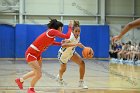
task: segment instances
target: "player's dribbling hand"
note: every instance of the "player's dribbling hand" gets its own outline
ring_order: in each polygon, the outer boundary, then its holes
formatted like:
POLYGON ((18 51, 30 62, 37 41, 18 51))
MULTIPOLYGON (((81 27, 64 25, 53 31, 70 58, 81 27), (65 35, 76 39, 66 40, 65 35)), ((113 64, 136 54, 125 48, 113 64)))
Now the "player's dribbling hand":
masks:
POLYGON ((83 47, 83 44, 81 43, 77 43, 76 46, 83 47))

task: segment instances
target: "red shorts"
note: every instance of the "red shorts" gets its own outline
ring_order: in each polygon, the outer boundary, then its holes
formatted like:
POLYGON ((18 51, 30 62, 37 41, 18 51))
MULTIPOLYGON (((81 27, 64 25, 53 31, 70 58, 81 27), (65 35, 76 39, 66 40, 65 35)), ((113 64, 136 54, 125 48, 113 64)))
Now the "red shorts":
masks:
POLYGON ((37 60, 38 61, 42 59, 41 54, 41 53, 37 51, 30 47, 26 50, 25 57, 27 62, 29 62, 37 60))

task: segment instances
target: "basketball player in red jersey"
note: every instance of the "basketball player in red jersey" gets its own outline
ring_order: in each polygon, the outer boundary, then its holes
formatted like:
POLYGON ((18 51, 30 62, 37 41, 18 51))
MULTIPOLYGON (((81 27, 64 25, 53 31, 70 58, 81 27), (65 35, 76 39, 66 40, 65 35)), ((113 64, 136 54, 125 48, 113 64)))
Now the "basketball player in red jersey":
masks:
POLYGON ((53 19, 47 24, 49 29, 45 32, 43 33, 38 37, 36 39, 28 48, 25 54, 25 57, 27 62, 32 69, 33 70, 22 76, 24 77, 21 78, 17 78, 15 81, 20 89, 23 89, 23 84, 24 80, 29 79, 27 78, 32 78, 30 85, 30 89, 29 87, 27 93, 36 93, 34 89, 34 87, 38 80, 41 78, 42 74, 41 68, 42 66, 42 60, 41 56, 42 52, 44 52, 49 46, 54 45, 61 45, 61 43, 55 41, 55 37, 58 37, 68 39, 70 37, 72 29, 72 22, 69 23, 68 30, 67 34, 63 34, 62 31, 63 24, 55 19, 53 19))

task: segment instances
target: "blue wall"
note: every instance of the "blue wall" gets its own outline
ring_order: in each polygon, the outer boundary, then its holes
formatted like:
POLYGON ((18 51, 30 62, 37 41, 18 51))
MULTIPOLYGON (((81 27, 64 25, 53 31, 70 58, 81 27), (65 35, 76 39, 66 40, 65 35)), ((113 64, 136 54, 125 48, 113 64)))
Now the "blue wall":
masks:
MULTIPOLYGON (((46 26, 42 25, 37 25, 21 24, 17 24, 15 28, 11 26, 4 25, 0 25, 0 32, 1 30, 0 39, 0 57, 3 58, 3 57, 10 58, 15 58, 13 57, 19 58, 23 58, 25 52, 28 47, 36 38, 38 36, 42 33, 47 29, 46 26)), ((98 58, 108 58, 109 42, 109 26, 105 25, 97 25, 93 26, 86 25, 82 25, 81 28, 81 42, 86 46, 92 47, 95 53, 95 57, 98 58)), ((47 51, 44 52, 42 56, 46 58, 56 58, 57 56, 57 51, 59 50, 60 46, 50 46, 47 51)), ((78 48, 76 48, 77 52, 81 55, 81 53, 82 49, 78 48)), ((67 26, 64 26, 64 33, 68 32, 67 31, 67 26)), ((57 41, 61 41, 63 39, 57 38, 56 39, 57 41)))
POLYGON ((108 58, 109 56, 108 52, 109 50, 109 36, 110 38, 109 33, 109 26, 105 25, 96 25, 94 26, 81 26, 81 42, 86 46, 92 47, 93 51, 94 49, 95 55, 93 55, 97 58, 108 58))
POLYGON ((15 56, 15 27, 14 27, 10 25, 0 24, 0 58, 14 58, 15 56))

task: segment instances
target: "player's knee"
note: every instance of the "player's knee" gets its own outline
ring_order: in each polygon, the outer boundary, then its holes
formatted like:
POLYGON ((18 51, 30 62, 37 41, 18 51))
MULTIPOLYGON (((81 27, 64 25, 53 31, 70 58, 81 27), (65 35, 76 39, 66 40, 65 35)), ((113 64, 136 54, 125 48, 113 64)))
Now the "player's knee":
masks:
POLYGON ((39 80, 42 76, 42 73, 41 72, 38 76, 39 80))
POLYGON ((37 71, 36 76, 39 80, 42 76, 42 72, 41 71, 37 71))
POLYGON ((60 72, 65 72, 66 71, 66 67, 65 69, 60 69, 60 72))
POLYGON ((66 68, 64 68, 63 71, 64 73, 66 70, 66 68))
POLYGON ((61 67, 60 71, 63 72, 67 71, 66 70, 66 66, 62 67, 61 67))
POLYGON ((83 60, 80 62, 80 66, 85 66, 85 62, 83 60))
POLYGON ((64 67, 63 70, 64 73, 66 71, 66 67, 64 67))

